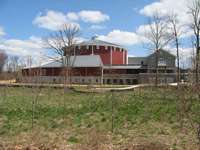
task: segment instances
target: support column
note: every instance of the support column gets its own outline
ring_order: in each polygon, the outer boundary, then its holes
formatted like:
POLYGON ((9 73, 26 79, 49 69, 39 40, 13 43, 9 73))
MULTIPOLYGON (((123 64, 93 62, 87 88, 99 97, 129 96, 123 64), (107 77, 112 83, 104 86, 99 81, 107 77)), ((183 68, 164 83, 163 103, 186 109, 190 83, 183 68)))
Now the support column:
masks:
POLYGON ((74 57, 76 54, 76 46, 74 46, 74 57))
POLYGON ((125 55, 124 57, 125 59, 125 64, 128 64, 128 60, 127 51, 124 51, 125 55))
POLYGON ((112 48, 111 46, 110 55, 110 65, 112 65, 112 48))
POLYGON ((122 50, 123 58, 123 64, 125 64, 125 61, 124 58, 125 60, 124 56, 125 58, 124 51, 125 50, 121 49, 122 50))
POLYGON ((94 45, 92 45, 92 55, 94 55, 94 45))
POLYGON ((103 82, 103 77, 104 79, 103 75, 104 76, 103 72, 104 70, 102 66, 101 71, 101 85, 105 84, 103 82))

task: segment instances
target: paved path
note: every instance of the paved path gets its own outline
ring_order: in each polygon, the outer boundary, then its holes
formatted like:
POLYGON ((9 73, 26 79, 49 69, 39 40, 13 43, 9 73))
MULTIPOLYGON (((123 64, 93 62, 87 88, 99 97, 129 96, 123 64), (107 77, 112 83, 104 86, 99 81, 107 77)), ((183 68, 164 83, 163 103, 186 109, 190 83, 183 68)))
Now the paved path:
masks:
POLYGON ((114 88, 95 88, 96 91, 105 91, 103 92, 110 91, 124 91, 135 90, 133 89, 146 86, 148 86, 144 84, 140 84, 138 85, 133 85, 125 87, 118 88, 112 87, 114 88))
MULTIPOLYGON (((125 87, 110 87, 112 88, 106 87, 94 86, 88 88, 88 85, 72 85, 72 90, 73 88, 74 87, 74 91, 83 92, 95 92, 99 93, 113 91, 126 91, 133 90, 137 88, 144 87, 155 86, 152 84, 139 84, 137 85, 133 85, 125 87), (87 90, 77 90, 75 87, 83 87, 87 90)), ((45 84, 23 83, 7 83, 9 82, 4 83, 0 82, 0 86, 17 87, 37 87, 48 88, 46 87, 55 88, 63 88, 66 86, 63 84, 45 84)), ((167 85, 169 86, 177 86, 177 83, 171 83, 169 84, 167 85)), ((165 85, 158 85, 161 86, 167 86, 165 85)))
MULTIPOLYGON (((135 89, 138 88, 143 87, 147 87, 154 86, 154 84, 139 84, 137 85, 133 85, 125 87, 117 88, 95 88, 96 91, 99 92, 114 91, 129 91, 130 89, 130 91, 135 89)), ((159 85, 158 84, 159 87, 168 86, 172 86, 176 87, 177 85, 177 83, 168 83, 170 84, 165 85, 167 84, 159 85)))

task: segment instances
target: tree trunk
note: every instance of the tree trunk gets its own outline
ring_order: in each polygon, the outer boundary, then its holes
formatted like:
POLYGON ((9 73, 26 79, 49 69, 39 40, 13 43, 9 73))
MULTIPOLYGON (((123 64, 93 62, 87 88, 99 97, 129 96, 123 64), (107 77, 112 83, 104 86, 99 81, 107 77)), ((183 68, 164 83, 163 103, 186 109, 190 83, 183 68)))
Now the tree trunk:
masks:
POLYGON ((159 54, 159 50, 157 48, 156 53, 156 67, 155 80, 155 85, 157 88, 158 84, 158 64, 159 54))
POLYGON ((199 82, 199 47, 200 49, 199 44, 199 35, 196 36, 197 41, 196 46, 196 68, 195 69, 196 73, 195 71, 196 77, 196 84, 200 83, 199 82))
POLYGON ((177 36, 177 35, 175 32, 176 36, 176 42, 177 56, 177 81, 178 85, 180 81, 180 65, 179 52, 179 44, 177 36))

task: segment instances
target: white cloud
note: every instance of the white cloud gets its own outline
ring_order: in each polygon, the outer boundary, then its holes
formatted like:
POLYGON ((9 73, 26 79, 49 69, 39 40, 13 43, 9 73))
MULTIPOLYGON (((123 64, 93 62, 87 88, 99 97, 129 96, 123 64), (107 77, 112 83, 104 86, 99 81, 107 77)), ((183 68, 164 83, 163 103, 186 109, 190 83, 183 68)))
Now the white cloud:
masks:
MULTIPOLYGON (((147 36, 150 34, 151 36, 151 28, 152 26, 155 30, 155 24, 153 23, 152 25, 146 24, 141 25, 137 28, 136 32, 138 36, 139 36, 141 41, 144 43, 151 43, 151 42, 148 38, 147 36)), ((170 31, 168 27, 166 30, 166 33, 170 33, 170 31)), ((163 36, 162 39, 164 38, 163 36)))
POLYGON ((136 33, 132 32, 123 31, 119 30, 114 30, 112 31, 106 35, 102 35, 98 36, 98 39, 111 42, 122 45, 132 45, 137 44, 141 42, 140 39, 140 38, 136 33))
POLYGON ((150 30, 150 26, 146 24, 142 25, 141 25, 137 28, 136 32, 139 34, 143 35, 150 30))
MULTIPOLYGON (((185 68, 191 67, 192 63, 192 59, 194 54, 193 48, 188 48, 190 47, 185 48, 181 48, 180 46, 179 50, 180 62, 181 67, 187 67, 185 68)), ((169 46, 168 48, 169 52, 175 55, 176 57, 176 48, 174 48, 169 46)))
POLYGON ((74 12, 70 12, 68 13, 67 14, 67 19, 75 21, 79 20, 79 16, 74 12))
POLYGON ((88 40, 88 39, 81 37, 77 37, 75 40, 76 45, 77 44, 88 40))
MULTIPOLYGON (((192 55, 192 48, 179 48, 179 52, 181 56, 179 57, 191 57, 192 55)), ((174 47, 168 46, 167 48, 169 52, 176 56, 177 55, 176 50, 176 48, 174 47)))
POLYGON ((81 20, 81 21, 89 23, 99 23, 104 22, 110 19, 110 18, 108 15, 104 14, 100 11, 82 10, 84 11, 76 12, 70 12, 66 14, 65 14, 61 12, 49 10, 50 11, 48 11, 44 13, 39 13, 33 21, 33 24, 37 25, 39 27, 55 31, 61 28, 62 28, 63 24, 70 24, 78 26, 80 29, 80 25, 77 22, 81 20))
POLYGON ((45 14, 41 13, 34 19, 33 24, 35 24, 39 26, 40 27, 45 28, 51 30, 56 30, 62 26, 63 24, 67 22, 66 18, 67 17, 62 14, 62 13, 54 11, 49 11, 45 14))
POLYGON ((6 34, 3 28, 3 27, 0 26, 0 36, 4 36, 6 34))
POLYGON ((137 57, 137 56, 132 54, 128 54, 128 57, 137 57))
POLYGON ((71 12, 67 13, 67 18, 70 20, 76 21, 78 20, 82 20, 84 22, 93 23, 97 24, 98 23, 104 22, 110 19, 110 17, 106 14, 105 14, 100 11, 94 10, 83 10, 79 12, 71 12))
POLYGON ((181 24, 188 24, 190 21, 190 16, 188 14, 188 7, 192 0, 161 0, 158 2, 154 2, 150 4, 145 6, 144 8, 140 10, 140 13, 146 16, 152 17, 155 13, 159 12, 159 14, 160 16, 173 14, 177 14, 178 20, 179 20, 181 24))
POLYGON ((188 25, 191 23, 191 16, 188 14, 189 10, 188 8, 191 3, 192 5, 192 1, 194 0, 159 0, 158 2, 154 2, 150 4, 145 6, 144 8, 140 10, 140 13, 146 16, 151 17, 156 13, 159 12, 158 15, 162 16, 166 15, 175 14, 177 15, 177 17, 179 24, 178 24, 181 28, 181 33, 182 33, 181 37, 184 38, 190 37, 193 33, 189 27, 188 25))
POLYGON ((67 19, 67 16, 60 12, 52 11, 47 11, 46 14, 41 13, 34 19, 33 24, 34 24, 42 28, 43 28, 55 31, 63 27, 63 24, 70 24, 75 25, 79 27, 80 27, 79 24, 73 22, 67 19))
POLYGON ((31 36, 33 37, 29 37, 31 38, 27 40, 11 39, 2 39, 0 46, 0 50, 1 49, 5 50, 8 54, 15 55, 24 56, 28 55, 33 56, 38 56, 42 53, 44 52, 44 46, 42 42, 42 39, 37 37, 31 36))
MULTIPOLYGON (((25 40, 15 39, 2 39, 0 45, 0 49, 4 50, 9 54, 14 55, 25 56, 29 55, 34 57, 42 55, 46 55, 47 57, 47 52, 50 52, 47 45, 46 44, 42 38, 34 36, 32 36, 28 38, 30 39, 25 40)), ((80 37, 79 37, 75 39, 77 43, 79 43, 84 41, 87 39, 80 37)))
POLYGON ((29 59, 31 56, 33 63, 32 61, 32 65, 39 65, 44 62, 50 59, 47 56, 47 49, 46 49, 42 39, 39 37, 31 36, 30 38, 26 40, 14 39, 2 39, 1 43, 0 44, 0 49, 5 50, 5 52, 9 55, 14 55, 19 56, 20 60, 23 61, 23 66, 25 62, 26 63, 27 63, 26 60, 29 56, 29 59))
POLYGON ((82 21, 92 23, 99 23, 104 22, 110 19, 110 17, 106 14, 104 14, 100 11, 82 10, 84 11, 80 11, 78 14, 78 15, 81 19, 82 21))

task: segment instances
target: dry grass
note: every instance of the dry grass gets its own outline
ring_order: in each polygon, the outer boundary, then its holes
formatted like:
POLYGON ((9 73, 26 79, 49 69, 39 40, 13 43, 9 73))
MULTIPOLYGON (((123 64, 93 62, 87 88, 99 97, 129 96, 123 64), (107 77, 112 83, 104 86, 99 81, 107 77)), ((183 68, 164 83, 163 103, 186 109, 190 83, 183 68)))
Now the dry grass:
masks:
MULTIPOLYGON (((88 94, 80 93, 68 92, 64 94, 62 89, 46 88, 40 90, 32 88, 22 88, 0 87, 0 102, 0 149, 60 149, 98 149, 102 150, 117 149, 134 149, 138 150, 143 149, 151 150, 156 149, 190 149, 192 150, 197 149, 197 142, 194 131, 186 117, 182 119, 185 121, 183 126, 180 125, 177 107, 175 89, 139 89, 134 91, 98 94, 92 93, 88 94), (34 120, 34 128, 31 128, 31 106, 34 95, 38 95, 37 105, 36 106, 34 120), (111 130, 111 103, 112 99, 114 107, 114 130, 112 134, 111 130)), ((192 109, 190 111, 190 115, 195 123, 199 118, 200 105, 198 100, 194 100, 192 109)))

